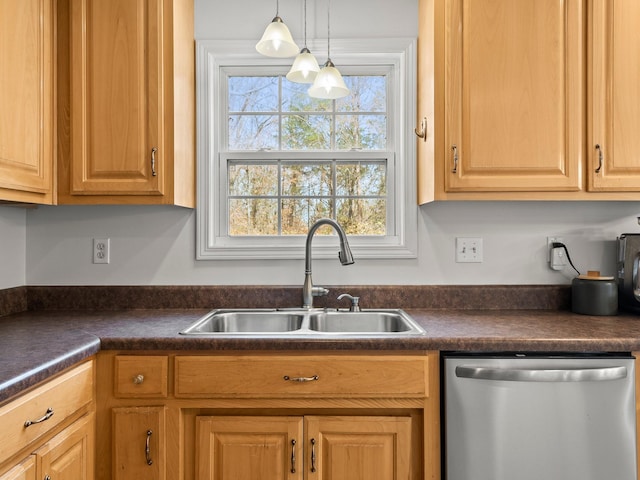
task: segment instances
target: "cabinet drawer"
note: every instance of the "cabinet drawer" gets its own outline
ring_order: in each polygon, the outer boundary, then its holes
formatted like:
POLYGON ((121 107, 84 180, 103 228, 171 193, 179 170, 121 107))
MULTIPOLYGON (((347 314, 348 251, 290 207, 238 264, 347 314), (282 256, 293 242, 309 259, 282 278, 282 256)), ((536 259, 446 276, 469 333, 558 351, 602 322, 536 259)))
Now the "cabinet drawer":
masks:
POLYGON ((258 357, 254 356, 213 357, 201 356, 179 356, 175 358, 175 395, 182 398, 207 397, 315 397, 320 396, 335 397, 403 397, 418 398, 427 396, 427 357, 387 356, 334 356, 320 355, 315 357, 275 356, 258 357))
POLYGON ((0 463, 23 448, 45 435, 74 413, 93 401, 93 361, 83 364, 56 378, 0 408, 0 432, 2 432, 2 441, 0 441, 0 463), (28 421, 33 422, 43 420, 26 426, 28 421))
POLYGON ((168 372, 168 358, 165 356, 130 356, 120 355, 115 357, 114 382, 114 392, 116 397, 126 398, 131 397, 141 398, 150 397, 159 397, 163 398, 167 396, 168 372))

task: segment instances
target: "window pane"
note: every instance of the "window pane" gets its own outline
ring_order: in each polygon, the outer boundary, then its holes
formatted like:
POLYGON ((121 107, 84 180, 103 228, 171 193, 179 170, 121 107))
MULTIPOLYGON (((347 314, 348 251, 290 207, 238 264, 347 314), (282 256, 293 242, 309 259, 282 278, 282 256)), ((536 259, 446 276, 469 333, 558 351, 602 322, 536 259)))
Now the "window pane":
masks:
POLYGON ((277 195, 278 189, 278 172, 277 165, 270 165, 242 164, 230 163, 228 171, 229 183, 229 194, 233 196, 272 196, 277 195))
POLYGON ((377 150, 386 148, 386 115, 344 115, 337 117, 336 124, 336 148, 349 150, 350 149, 377 150))
POLYGON ((360 162, 355 163, 341 163, 336 166, 337 195, 342 196, 382 196, 386 195, 386 164, 379 162, 374 163, 360 162))
POLYGON ((306 235, 309 229, 314 222, 321 218, 332 216, 330 199, 306 198, 301 199, 282 199, 282 235, 306 235))
POLYGON ((264 76, 252 77, 238 76, 228 78, 228 82, 229 96, 228 100, 230 112, 274 112, 278 111, 278 77, 272 77, 264 76))
POLYGON ((386 199, 341 199, 337 201, 337 220, 343 227, 346 233, 352 235, 386 235, 386 199))
POLYGON ((307 164, 283 165, 282 172, 282 196, 327 196, 331 194, 332 190, 332 185, 331 164, 327 163, 325 164, 307 164))
POLYGON ((229 115, 229 125, 228 144, 230 150, 245 150, 278 149, 278 117, 269 115, 229 115))
POLYGON ((347 86, 351 91, 350 95, 336 101, 336 110, 339 112, 386 112, 387 108, 386 81, 386 77, 382 76, 344 76, 343 78, 347 86))
POLYGON ((303 150, 312 149, 325 150, 330 148, 331 134, 331 118, 326 115, 287 115, 283 117, 282 150, 303 150))
POLYGON ((277 216, 277 211, 278 203, 276 199, 229 199, 229 233, 231 236, 254 235, 278 235, 277 216))
POLYGON ((287 80, 283 76, 282 95, 282 108, 283 112, 326 112, 332 110, 332 104, 331 100, 326 100, 310 97, 307 92, 310 86, 309 84, 303 84, 291 82, 287 80))

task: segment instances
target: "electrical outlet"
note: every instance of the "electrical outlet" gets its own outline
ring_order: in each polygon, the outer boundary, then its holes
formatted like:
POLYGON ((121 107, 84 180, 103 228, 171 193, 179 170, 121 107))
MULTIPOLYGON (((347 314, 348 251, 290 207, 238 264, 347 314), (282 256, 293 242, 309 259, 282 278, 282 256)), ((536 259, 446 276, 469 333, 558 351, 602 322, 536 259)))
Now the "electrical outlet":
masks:
POLYGON ((483 243, 482 238, 476 237, 456 237, 456 263, 479 263, 483 262, 483 243))
POLYGON ((551 254, 552 256, 552 244, 557 242, 559 243, 563 243, 563 238, 558 236, 550 236, 548 237, 547 238, 547 263, 550 263, 552 259, 551 254))
POLYGON ((110 238, 93 238, 93 264, 109 264, 110 260, 110 238))

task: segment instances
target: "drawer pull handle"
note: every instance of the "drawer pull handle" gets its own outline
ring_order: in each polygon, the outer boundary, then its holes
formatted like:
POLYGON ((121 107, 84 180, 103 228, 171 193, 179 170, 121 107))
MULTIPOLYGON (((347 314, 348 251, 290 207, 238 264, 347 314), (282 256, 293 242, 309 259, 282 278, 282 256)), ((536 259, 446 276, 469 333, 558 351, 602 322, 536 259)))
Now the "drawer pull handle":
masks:
POLYGON ((292 438, 291 443, 291 473, 296 473, 295 466, 296 461, 295 454, 295 450, 296 440, 292 438))
POLYGON ((452 145, 451 150, 452 148, 453 156, 453 167, 451 171, 453 174, 457 173, 459 158, 458 150, 457 145, 452 145))
POLYGON ((44 478, 44 480, 51 480, 51 479, 50 475, 46 475, 44 478))
POLYGON ((153 460, 151 459, 150 444, 150 439, 153 432, 149 429, 146 433, 147 437, 146 438, 145 449, 145 453, 146 461, 149 466, 153 464, 153 460))
POLYGON ((316 455, 315 446, 316 442, 314 438, 312 438, 310 442, 311 444, 311 472, 314 473, 316 472, 316 455))
POLYGON ((286 375, 282 378, 286 381, 299 382, 299 383, 315 381, 319 380, 319 376, 315 375, 310 377, 290 377, 286 375))
POLYGON ((151 151, 151 164, 152 176, 156 176, 157 175, 156 170, 156 153, 159 149, 157 147, 153 147, 151 151))
POLYGON ((34 424, 42 423, 52 417, 54 413, 53 407, 49 407, 46 412, 45 415, 40 418, 36 420, 29 420, 25 421, 24 426, 26 428, 34 424))
POLYGON ((595 173, 600 173, 602 169, 603 165, 603 151, 600 145, 601 144, 597 144, 596 143, 595 148, 598 152, 598 166, 595 170, 595 173))
POLYGON ((137 385, 142 384, 144 381, 144 375, 140 374, 139 374, 134 377, 133 378, 133 383, 137 385))

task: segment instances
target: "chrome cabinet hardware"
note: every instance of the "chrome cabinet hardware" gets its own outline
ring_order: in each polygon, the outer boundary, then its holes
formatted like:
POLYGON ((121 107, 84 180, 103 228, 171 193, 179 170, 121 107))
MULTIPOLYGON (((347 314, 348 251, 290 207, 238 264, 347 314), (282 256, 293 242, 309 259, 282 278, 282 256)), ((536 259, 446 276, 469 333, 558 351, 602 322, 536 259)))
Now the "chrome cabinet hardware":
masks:
POLYGON ((155 155, 158 150, 158 148, 157 147, 153 147, 151 151, 151 164, 152 176, 156 176, 157 175, 156 170, 156 162, 155 155))
POLYGON ((624 366, 617 366, 597 368, 571 369, 553 369, 531 368, 527 369, 513 368, 495 368, 460 365, 456 367, 455 372, 456 376, 462 378, 501 381, 534 382, 588 382, 607 381, 623 379, 627 377, 627 368, 624 366))
POLYGON ((414 130, 415 134, 425 142, 427 141, 427 117, 424 117, 420 123, 420 129, 419 131, 416 127, 414 130))
POLYGON ((147 465, 152 465, 153 461, 151 457, 150 446, 150 439, 153 432, 149 429, 146 433, 145 453, 146 461, 147 465))
POLYGON ((314 473, 316 472, 316 455, 315 446, 316 442, 314 438, 313 437, 310 441, 311 445, 311 472, 314 473))
POLYGON ((299 382, 299 383, 315 381, 319 380, 319 376, 315 375, 310 377, 290 377, 286 375, 282 378, 286 381, 299 382))
POLYGON ((600 145, 601 144, 597 144, 596 143, 595 148, 598 152, 598 166, 595 170, 595 173, 600 173, 603 165, 603 151, 600 145))
POLYGON ((295 466, 296 461, 295 454, 295 450, 296 440, 292 438, 291 443, 291 473, 296 473, 295 466))
POLYGON ((51 479, 50 475, 45 475, 44 480, 51 480, 51 479))
POLYGON ((458 163, 459 158, 458 154, 457 145, 452 145, 453 159, 453 167, 451 172, 453 173, 457 173, 458 163))
POLYGON ((133 383, 137 385, 142 384, 144 381, 144 375, 140 374, 139 374, 134 377, 133 378, 133 383))
POLYGON ((25 421, 24 426, 26 428, 34 424, 42 423, 52 417, 54 413, 53 407, 49 407, 46 411, 44 415, 40 418, 36 420, 29 420, 25 421))

